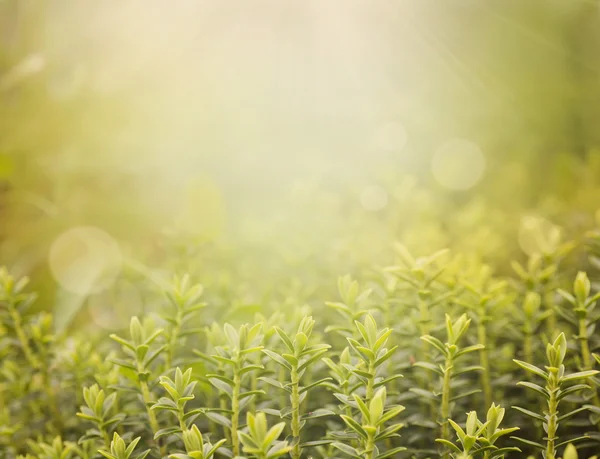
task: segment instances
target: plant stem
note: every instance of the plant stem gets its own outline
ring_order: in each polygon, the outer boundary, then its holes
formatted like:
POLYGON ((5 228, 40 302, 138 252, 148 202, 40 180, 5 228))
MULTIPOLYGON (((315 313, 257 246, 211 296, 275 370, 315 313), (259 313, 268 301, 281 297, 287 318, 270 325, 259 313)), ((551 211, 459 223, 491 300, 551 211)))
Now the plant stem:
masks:
POLYGON ((375 443, 373 434, 369 433, 368 436, 365 447, 365 459, 373 459, 373 455, 375 446, 375 443))
POLYGON ((300 440, 300 408, 299 385, 299 378, 297 368, 297 366, 293 366, 291 372, 291 405, 292 410, 291 414, 292 416, 291 425, 293 440, 293 449, 290 454, 293 459, 298 459, 301 457, 300 440))
POLYGON ((175 348, 178 340, 181 327, 181 322, 182 320, 180 311, 178 311, 175 320, 176 323, 173 327, 170 338, 165 360, 165 367, 167 371, 171 369, 174 357, 175 352, 175 348))
POLYGON ((484 347, 480 352, 480 364, 483 368, 481 375, 481 381, 484 397, 484 409, 490 407, 492 403, 492 392, 490 376, 490 370, 487 337, 487 328, 485 324, 485 310, 480 317, 478 325, 478 343, 483 345, 484 347))
POLYGON ((549 291, 546 287, 544 296, 546 307, 549 311, 549 315, 547 321, 548 329, 553 340, 555 338, 557 325, 556 315, 554 307, 554 301, 553 297, 554 293, 551 289, 549 291))
POLYGON ((240 359, 239 356, 234 369, 232 394, 231 407, 232 411, 231 428, 232 449, 234 457, 239 456, 240 452, 239 438, 237 432, 238 432, 240 411, 239 404, 239 397, 241 386, 241 380, 239 372, 240 368, 240 359))
POLYGON ((586 320, 582 318, 579 321, 579 338, 581 349, 581 353, 584 369, 588 370, 592 368, 592 362, 587 333, 586 320))
POLYGON ((22 327, 22 323, 20 314, 11 302, 9 305, 10 314, 12 319, 17 337, 22 348, 24 354, 28 362, 32 367, 37 369, 40 365, 31 348, 29 344, 29 341, 22 327))
POLYGON ((185 413, 183 409, 180 409, 178 415, 178 417, 180 425, 180 429, 184 432, 187 430, 187 426, 184 419, 185 413))
POLYGON ((368 369, 368 373, 371 375, 368 379, 366 389, 365 399, 365 403, 369 403, 373 397, 374 387, 375 371, 374 362, 370 362, 369 365, 368 369))
POLYGON ((557 394, 560 389, 560 386, 558 382, 558 369, 550 367, 549 369, 549 376, 548 383, 546 387, 550 395, 548 402, 547 423, 547 443, 545 455, 545 459, 555 459, 556 457, 555 440, 557 439, 558 415, 557 409, 558 405, 557 394))
POLYGON ((533 336, 530 330, 526 328, 525 332, 524 345, 524 360, 527 362, 532 362, 534 361, 533 350, 533 336))
MULTIPOLYGON (((429 334, 430 329, 429 324, 431 321, 431 319, 427 302, 423 299, 419 297, 419 308, 420 318, 419 323, 421 336, 429 334)), ((427 346, 425 344, 424 349, 427 349, 427 346)))
MULTIPOLYGON (((148 416, 151 429, 153 434, 156 434, 160 429, 156 416, 155 412, 150 408, 154 401, 149 389, 147 381, 140 381, 140 386, 142 394, 142 399, 144 403, 148 416)), ((160 450, 161 456, 165 456, 166 452, 165 448, 157 441, 160 450)))
MULTIPOLYGON (((219 398, 219 406, 221 410, 226 411, 228 409, 227 404, 226 395, 221 395, 219 398)), ((222 426, 223 430, 223 438, 224 438, 229 442, 231 442, 231 432, 224 426, 222 426)), ((215 430, 219 430, 219 424, 215 424, 215 430)), ((215 435, 219 435, 216 433, 215 431, 215 435)))
MULTIPOLYGON (((419 313, 420 311, 419 327, 421 336, 429 334, 430 329, 429 324, 431 321, 428 303, 423 298, 419 297, 419 313)), ((430 400, 428 405, 423 405, 423 415, 434 418, 437 412, 437 408, 434 401, 430 400), (430 413, 426 413, 428 409, 430 413)), ((427 362, 431 360, 429 352, 429 348, 426 342, 422 340, 421 345, 421 356, 420 360, 427 362)), ((428 377, 423 376, 419 378, 419 380, 421 387, 426 390, 431 390, 431 382, 428 377)))
MULTIPOLYGON (((441 416, 441 438, 450 442, 450 435, 448 421, 450 417, 450 395, 451 389, 450 384, 452 375, 453 361, 452 356, 447 356, 445 364, 442 393, 441 416)), ((445 451, 442 456, 444 459, 448 459, 449 455, 447 451, 445 451)))
MULTIPOLYGON (((258 390, 258 378, 253 377, 252 379, 251 377, 251 391, 254 392, 258 390)), ((256 411, 256 398, 258 397, 252 397, 250 401, 249 408, 250 411, 252 412, 256 411)), ((260 353, 256 353, 255 355, 254 353, 254 364, 256 365, 260 365, 261 363, 261 358, 260 360, 261 355, 260 353)))
POLYGON ((102 436, 105 450, 109 451, 110 449, 111 440, 110 439, 108 434, 105 429, 102 428, 101 431, 102 436))
POLYGON ((155 434, 159 429, 158 422, 154 411, 150 407, 153 401, 148 385, 146 381, 141 381, 140 384, 142 394, 142 398, 148 415, 151 429, 155 434))
MULTIPOLYGON (((286 380, 286 372, 285 368, 281 367, 279 368, 278 381, 283 384, 286 380)), ((280 396, 279 406, 283 407, 286 406, 287 402, 285 394, 282 390, 281 392, 282 392, 280 396)))

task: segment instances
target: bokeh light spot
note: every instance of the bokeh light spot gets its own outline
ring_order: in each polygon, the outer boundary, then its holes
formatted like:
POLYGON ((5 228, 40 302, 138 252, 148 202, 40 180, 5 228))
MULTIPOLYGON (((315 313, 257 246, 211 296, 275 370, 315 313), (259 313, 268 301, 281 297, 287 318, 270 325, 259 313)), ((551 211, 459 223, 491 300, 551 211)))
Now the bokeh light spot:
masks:
POLYGON ((453 190, 468 190, 477 184, 483 176, 486 165, 485 157, 478 145, 470 141, 461 139, 453 139, 445 142, 438 147, 434 154, 431 164, 432 173, 437 182, 446 188, 453 190))
POLYGON ((87 295, 91 293, 99 293, 113 284, 120 271, 123 260, 119 245, 107 232, 95 227, 76 227, 68 230, 60 235, 52 244, 49 254, 49 267, 55 279, 65 290, 80 295, 87 295))
POLYGON ((370 211, 377 211, 381 210, 387 206, 388 202, 388 195, 386 191, 381 187, 377 185, 372 185, 364 188, 360 195, 360 200, 362 205, 365 210, 370 211))

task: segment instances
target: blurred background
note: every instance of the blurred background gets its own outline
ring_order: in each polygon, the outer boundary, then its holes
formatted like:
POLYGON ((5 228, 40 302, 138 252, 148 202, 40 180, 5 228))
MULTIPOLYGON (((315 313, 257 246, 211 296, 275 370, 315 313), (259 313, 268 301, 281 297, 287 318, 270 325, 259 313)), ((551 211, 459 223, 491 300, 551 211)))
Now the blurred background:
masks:
POLYGON ((419 254, 449 246, 501 264, 535 249, 545 241, 528 233, 572 232, 589 226, 600 203, 600 12, 598 0, 426 0, 180 1, 0 0, 0 261, 17 274, 30 274, 43 294, 39 306, 56 310, 59 327, 67 327, 78 313, 91 315, 95 322, 110 329, 117 305, 127 305, 127 313, 143 304, 144 292, 130 279, 188 270, 216 290, 237 291, 231 301, 260 302, 269 288, 301 288, 310 277, 334 286, 337 275, 388 262, 391 243, 400 239, 419 254))

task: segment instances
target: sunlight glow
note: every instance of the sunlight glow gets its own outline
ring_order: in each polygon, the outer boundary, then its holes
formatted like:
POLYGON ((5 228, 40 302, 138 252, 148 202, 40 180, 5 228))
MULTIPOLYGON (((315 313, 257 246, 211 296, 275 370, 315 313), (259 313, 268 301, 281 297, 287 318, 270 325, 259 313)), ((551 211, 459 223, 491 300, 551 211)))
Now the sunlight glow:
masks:
POLYGON ((49 254, 49 265, 52 273, 57 282, 67 291, 81 295, 101 292, 113 284, 120 271, 123 260, 119 245, 109 234, 99 228, 91 227, 76 227, 68 230, 60 235, 52 244, 49 254))
POLYGON ((439 146, 432 159, 431 167, 434 178, 444 187, 453 190, 468 190, 477 184, 483 176, 485 170, 486 164, 485 158, 479 146, 470 141, 461 139, 452 139, 439 146))

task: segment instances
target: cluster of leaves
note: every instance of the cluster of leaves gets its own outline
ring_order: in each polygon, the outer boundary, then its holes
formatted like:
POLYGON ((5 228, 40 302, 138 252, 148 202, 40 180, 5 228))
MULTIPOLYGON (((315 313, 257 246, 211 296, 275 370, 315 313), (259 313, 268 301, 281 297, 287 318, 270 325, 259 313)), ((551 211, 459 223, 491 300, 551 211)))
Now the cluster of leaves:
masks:
MULTIPOLYGON (((141 459, 277 458, 365 459, 388 458, 498 459, 524 456, 569 459, 592 456, 600 447, 600 408, 598 371, 600 342, 595 333, 600 314, 595 309, 600 296, 593 264, 574 267, 565 258, 577 247, 553 235, 544 250, 513 266, 516 275, 496 275, 488 264, 444 250, 418 257, 397 244, 388 268, 369 270, 360 282, 347 274, 323 290, 299 289, 297 280, 265 296, 260 307, 230 296, 227 291, 206 289, 186 275, 160 286, 161 294, 150 298, 147 311, 108 337, 94 329, 55 333, 49 314, 35 311, 35 295, 28 290, 27 281, 0 270, 0 458, 141 459)), ((590 241, 587 254, 595 251, 590 241)))

